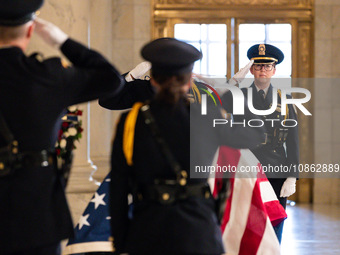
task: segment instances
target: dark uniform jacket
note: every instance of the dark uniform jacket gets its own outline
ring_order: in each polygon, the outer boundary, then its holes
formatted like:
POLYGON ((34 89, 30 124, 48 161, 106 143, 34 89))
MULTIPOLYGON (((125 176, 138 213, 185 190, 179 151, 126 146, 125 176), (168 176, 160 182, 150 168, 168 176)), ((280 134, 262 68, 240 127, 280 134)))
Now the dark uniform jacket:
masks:
MULTIPOLYGON (((136 80, 126 83, 122 89, 116 95, 112 96, 104 96, 99 99, 99 105, 105 108, 112 110, 127 109, 132 107, 135 102, 144 102, 148 100, 152 99, 155 94, 154 88, 151 85, 149 80, 136 79, 136 80)), ((125 77, 125 73, 121 76, 125 77)))
MULTIPOLYGON (((283 144, 273 147, 272 142, 269 141, 264 145, 251 150, 263 166, 286 166, 290 171, 286 173, 277 173, 266 172, 267 176, 280 202, 285 208, 286 198, 280 198, 280 192, 283 184, 287 177, 297 177, 298 173, 294 172, 294 165, 299 164, 299 151, 298 130, 298 126, 293 127, 289 127, 287 139, 285 143, 285 149, 283 144)), ((264 121, 267 135, 269 136, 273 136, 274 132, 275 127, 281 127, 280 122, 285 118, 281 114, 281 112, 276 111, 268 116, 258 116, 251 113, 247 105, 248 92, 247 88, 241 88, 242 91, 245 96, 245 115, 233 115, 235 122, 241 122, 246 119, 246 126, 249 119, 260 119, 264 121), (272 121, 265 121, 267 119, 278 119, 281 121, 274 121, 274 127, 272 127, 272 121)), ((265 110, 270 108, 272 101, 272 84, 269 88, 264 103, 257 91, 255 84, 251 85, 253 96, 253 105, 256 110, 265 110)), ((223 105, 229 113, 233 113, 233 100, 231 92, 227 92, 222 97, 223 105)), ((286 118, 297 120, 297 116, 295 110, 290 103, 288 107, 289 114, 286 118)), ((292 126, 295 124, 287 121, 286 126, 292 126)), ((281 104, 281 99, 278 94, 278 104, 281 104)), ((253 122, 252 125, 258 125, 258 123, 253 122)), ((288 94, 286 98, 291 98, 288 94)), ((270 137, 271 141, 274 137, 270 137)))
MULTIPOLYGON (((126 252, 133 254, 172 254, 223 254, 223 249, 220 230, 215 213, 215 207, 213 198, 191 197, 184 200, 179 200, 166 206, 154 201, 138 201, 133 203, 132 217, 128 218, 128 194, 137 187, 147 187, 153 184, 155 179, 175 179, 174 171, 161 151, 159 145, 151 134, 150 127, 145 124, 143 115, 139 113, 136 121, 133 152, 133 166, 128 166, 122 149, 124 128, 127 114, 121 116, 113 146, 111 161, 112 165, 111 180, 111 218, 113 241, 117 253, 126 252)), ((194 104, 188 105, 183 99, 174 107, 161 102, 156 99, 150 102, 150 108, 164 139, 177 161, 187 172, 197 164, 204 165, 211 165, 212 160, 218 146, 222 144, 240 148, 253 147, 257 145, 262 138, 259 131, 240 128, 231 129, 223 125, 212 128, 212 119, 221 118, 221 114, 217 107, 208 105, 208 113, 205 117, 200 114, 200 105, 194 104), (200 137, 193 135, 200 133, 200 137)), ((204 173, 197 179, 189 179, 187 184, 205 183, 209 173, 204 173)))
MULTIPOLYGON (((19 152, 48 150, 53 151, 57 138, 57 133, 61 126, 61 118, 66 107, 71 105, 96 99, 106 94, 115 94, 120 88, 123 81, 116 69, 99 54, 68 38, 61 48, 62 53, 73 63, 73 67, 64 68, 59 58, 52 58, 40 62, 35 55, 28 57, 18 47, 4 48, 0 49, 0 110, 19 145, 19 152)), ((27 164, 22 168, 17 170, 11 175, 0 178, 0 254, 4 254, 33 248, 55 243, 72 235, 73 229, 71 218, 64 192, 64 188, 52 165, 45 167, 31 167, 27 164)), ((3 141, 0 139, 0 146, 4 147, 3 141)))

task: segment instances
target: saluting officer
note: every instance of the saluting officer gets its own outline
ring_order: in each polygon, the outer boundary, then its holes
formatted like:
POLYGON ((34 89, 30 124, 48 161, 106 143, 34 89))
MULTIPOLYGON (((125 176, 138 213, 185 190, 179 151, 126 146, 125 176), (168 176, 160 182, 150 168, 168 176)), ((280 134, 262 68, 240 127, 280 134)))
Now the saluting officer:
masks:
POLYGON ((121 88, 123 82, 120 74, 103 56, 71 39, 56 26, 40 19, 35 19, 35 12, 43 5, 43 0, 0 0, 0 112, 2 116, 2 126, 0 132, 0 144, 1 150, 0 161, 0 254, 31 255, 51 255, 60 254, 60 240, 70 237, 73 233, 73 227, 70 213, 66 200, 61 176, 57 173, 54 151, 58 131, 61 126, 61 118, 68 106, 96 99, 105 94, 113 94, 121 88), (73 67, 63 67, 60 58, 53 58, 42 61, 36 55, 26 56, 24 52, 35 30, 48 44, 59 49, 72 63, 73 67), (5 128, 7 132, 3 134, 5 128))
MULTIPOLYGON (((289 166, 297 165, 299 162, 299 153, 298 126, 286 128, 289 126, 295 126, 292 123, 288 124, 288 119, 297 120, 296 110, 292 105, 288 105, 288 110, 285 116, 281 114, 281 94, 279 90, 276 95, 278 106, 272 114, 265 116, 257 116, 250 112, 247 106, 245 110, 245 115, 234 115, 234 121, 239 122, 244 120, 257 119, 262 120, 266 127, 265 138, 260 147, 251 150, 264 167, 289 166), (276 121, 264 121, 267 120, 273 119, 276 121), (281 125, 286 122, 287 125, 281 125)), ((273 87, 271 83, 271 78, 275 75, 276 69, 276 65, 281 63, 284 58, 283 52, 275 46, 267 44, 256 44, 249 48, 247 55, 249 59, 255 61, 250 69, 251 74, 254 75, 254 81, 250 87, 252 90, 252 99, 254 108, 258 110, 266 110, 271 108, 273 100, 273 87)), ((267 172, 267 176, 282 206, 286 208, 287 197, 295 193, 296 173, 292 172, 284 173, 271 173, 267 172)), ((233 113, 233 98, 230 91, 222 96, 223 105, 229 113, 233 113)), ((280 243, 282 234, 283 222, 274 228, 280 243)), ((248 88, 241 88, 245 98, 245 102, 247 102, 248 94, 248 88)), ((292 98, 288 94, 286 98, 292 98)))
POLYGON ((210 166, 218 146, 222 144, 240 148, 255 147, 260 141, 262 137, 258 129, 238 128, 233 129, 223 125, 213 128, 213 119, 222 117, 220 109, 214 105, 208 106, 207 115, 201 115, 201 105, 193 103, 189 105, 187 94, 190 86, 191 74, 194 62, 203 56, 197 49, 190 45, 172 38, 160 38, 145 45, 142 50, 142 56, 152 64, 150 81, 156 92, 151 101, 145 104, 137 102, 130 111, 121 116, 113 146, 111 160, 111 190, 110 195, 112 235, 116 255, 125 252, 132 254, 161 254, 166 255, 183 254, 223 254, 223 248, 220 230, 215 212, 215 205, 207 183, 208 173, 203 173, 196 179, 189 179, 189 169, 196 165, 210 166), (133 197, 133 203, 129 212, 128 199, 129 192, 133 197), (203 134, 196 138, 194 134, 203 134))

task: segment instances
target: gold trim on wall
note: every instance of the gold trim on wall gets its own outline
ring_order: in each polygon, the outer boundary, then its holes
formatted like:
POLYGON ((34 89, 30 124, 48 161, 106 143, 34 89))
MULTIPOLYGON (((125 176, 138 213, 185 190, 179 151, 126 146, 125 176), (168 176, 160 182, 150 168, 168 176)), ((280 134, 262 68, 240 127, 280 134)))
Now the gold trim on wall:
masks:
POLYGON ((263 6, 267 8, 280 7, 301 9, 302 8, 312 8, 313 2, 312 0, 155 0, 153 5, 157 8, 175 8, 177 9, 182 8, 186 9, 188 5, 192 8, 218 8, 222 7, 226 8, 231 6, 235 8, 236 7, 243 7, 251 5, 252 6, 263 6))

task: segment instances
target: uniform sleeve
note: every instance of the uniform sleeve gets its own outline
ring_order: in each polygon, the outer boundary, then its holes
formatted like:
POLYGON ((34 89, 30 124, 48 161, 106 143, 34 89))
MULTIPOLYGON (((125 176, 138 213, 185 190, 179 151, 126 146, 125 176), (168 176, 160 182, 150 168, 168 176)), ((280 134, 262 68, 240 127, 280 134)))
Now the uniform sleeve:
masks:
MULTIPOLYGON (((231 128, 230 121, 232 120, 228 120, 228 123, 224 125, 222 124, 216 126, 217 133, 219 137, 224 137, 226 138, 220 141, 220 145, 226 145, 235 148, 240 148, 238 149, 244 148, 253 149, 259 146, 264 141, 265 137, 264 133, 266 132, 265 127, 250 127, 245 121, 245 125, 240 124, 242 119, 247 120, 244 116, 243 118, 235 118, 238 120, 233 120, 235 124, 231 128)), ((223 94, 221 99, 222 101, 222 106, 228 113, 233 114, 233 97, 231 92, 227 90, 227 92, 223 94)), ((244 108, 247 109, 247 103, 245 99, 245 104, 244 108)), ((254 116, 255 119, 256 116, 250 113, 248 113, 249 116, 254 116)), ((247 91, 242 90, 244 95, 247 91)), ((220 118, 223 116, 219 113, 220 118)), ((217 116, 214 118, 218 118, 218 114, 217 116)))
MULTIPOLYGON (((234 148, 241 149, 253 149, 259 147, 264 140, 265 136, 265 128, 261 127, 251 127, 247 125, 243 126, 243 124, 239 124, 231 126, 229 119, 227 124, 219 124, 215 126, 216 130, 217 137, 220 145, 226 145, 234 148)), ((220 119, 222 116, 220 114, 220 119)))
POLYGON ((60 72, 58 75, 62 81, 62 88, 66 103, 70 105, 93 100, 105 95, 112 95, 118 92, 124 82, 122 77, 113 65, 110 64, 102 55, 95 51, 87 48, 81 44, 69 38, 62 46, 61 49, 62 53, 71 61, 73 65, 67 68, 55 69, 60 72))
POLYGON ((225 145, 238 149, 245 148, 253 149, 260 145, 264 140, 264 135, 265 129, 262 127, 258 127, 254 128, 247 125, 235 125, 231 126, 230 120, 226 120, 222 114, 221 108, 217 107, 212 104, 208 104, 207 109, 207 115, 202 115, 199 111, 196 115, 191 114, 191 124, 199 127, 197 132, 199 132, 193 136, 200 137, 205 137, 205 139, 213 139, 216 146, 225 145), (198 121, 197 123, 193 123, 192 121, 198 121))
POLYGON ((111 223, 111 228, 113 239, 113 245, 115 250, 115 254, 119 254, 124 252, 124 245, 127 233, 129 221, 128 218, 128 195, 129 191, 128 180, 128 175, 129 167, 126 163, 122 148, 122 139, 123 135, 124 123, 125 118, 122 117, 118 125, 116 135, 113 144, 111 159, 111 176, 110 199, 111 223))
POLYGON ((105 108, 112 110, 119 110, 131 108, 136 102, 144 102, 153 98, 155 94, 155 92, 151 85, 149 80, 136 79, 136 80, 130 82, 126 82, 122 89, 116 94, 112 96, 104 96, 99 99, 99 105, 105 108))
POLYGON ((223 108, 228 112, 226 113, 232 113, 233 111, 233 100, 232 93, 229 91, 228 91, 222 95, 221 99, 223 108))
MULTIPOLYGON (((296 127, 290 127, 289 129, 287 138, 286 142, 287 156, 287 165, 290 166, 295 166, 296 168, 296 173, 291 173, 291 176, 296 177, 298 177, 298 172, 297 168, 299 163, 299 144, 298 129, 298 125, 294 126, 296 127)), ((289 105, 289 119, 293 119, 297 121, 297 115, 292 105, 289 105)), ((288 124, 292 126, 292 123, 288 124)))

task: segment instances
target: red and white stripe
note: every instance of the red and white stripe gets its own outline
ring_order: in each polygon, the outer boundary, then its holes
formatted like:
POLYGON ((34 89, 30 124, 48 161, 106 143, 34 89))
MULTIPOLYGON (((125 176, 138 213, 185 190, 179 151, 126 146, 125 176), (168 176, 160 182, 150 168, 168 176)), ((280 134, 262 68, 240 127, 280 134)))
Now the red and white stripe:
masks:
MULTIPOLYGON (((223 234, 222 238, 227 254, 234 255, 276 255, 280 254, 280 246, 271 223, 271 218, 275 219, 275 225, 286 218, 286 214, 283 208, 278 201, 272 187, 263 173, 261 173, 262 168, 257 159, 249 150, 238 150, 224 146, 220 148, 217 162, 219 166, 235 166, 237 170, 235 174, 235 178, 231 179, 231 192, 227 202, 221 226, 223 234), (244 166, 259 166, 259 172, 241 172, 244 166)), ((215 182, 217 190, 219 180, 217 178, 215 182)), ((215 188, 214 194, 217 192, 215 188)))

